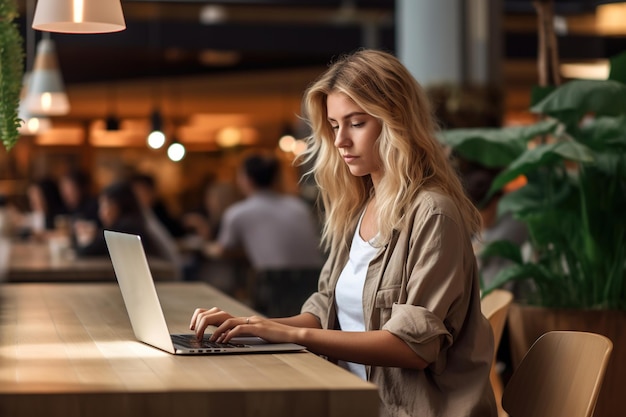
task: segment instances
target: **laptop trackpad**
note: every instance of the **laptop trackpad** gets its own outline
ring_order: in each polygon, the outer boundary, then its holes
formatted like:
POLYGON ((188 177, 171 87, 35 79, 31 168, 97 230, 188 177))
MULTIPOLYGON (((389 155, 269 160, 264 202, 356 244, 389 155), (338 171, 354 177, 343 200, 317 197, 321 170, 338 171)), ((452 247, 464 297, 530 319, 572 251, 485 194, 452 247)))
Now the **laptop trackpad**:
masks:
POLYGON ((265 340, 259 337, 253 336, 239 336, 233 338, 228 342, 231 343, 235 344, 254 345, 261 345, 269 343, 265 340))

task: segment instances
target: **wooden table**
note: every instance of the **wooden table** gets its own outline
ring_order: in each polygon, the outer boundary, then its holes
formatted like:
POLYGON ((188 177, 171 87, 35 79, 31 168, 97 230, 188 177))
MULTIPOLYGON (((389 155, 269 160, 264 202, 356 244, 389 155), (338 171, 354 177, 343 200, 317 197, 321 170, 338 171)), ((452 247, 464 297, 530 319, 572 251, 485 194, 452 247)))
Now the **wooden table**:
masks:
MULTIPOLYGON (((378 396, 375 386, 309 352, 188 357, 172 355, 135 341, 118 286, 110 283, 39 283, 0 285, 0 416, 12 417, 31 416, 63 417, 126 416, 246 416, 298 417, 302 416, 365 417, 378 415, 378 396)), ((251 310, 204 284, 196 283, 158 283, 157 288, 171 332, 186 332, 191 312, 197 306, 219 306, 241 316, 252 314, 251 310)))
MULTIPOLYGON (((8 256, 4 270, 4 280, 10 282, 61 282, 66 281, 70 282, 93 281, 115 281, 113 266, 108 256, 78 258, 74 257, 52 257, 48 244, 44 242, 26 241, 10 241, 8 251, 8 256)), ((166 280, 173 280, 176 275, 172 264, 162 259, 149 259, 152 274, 154 279, 159 281, 166 280)))

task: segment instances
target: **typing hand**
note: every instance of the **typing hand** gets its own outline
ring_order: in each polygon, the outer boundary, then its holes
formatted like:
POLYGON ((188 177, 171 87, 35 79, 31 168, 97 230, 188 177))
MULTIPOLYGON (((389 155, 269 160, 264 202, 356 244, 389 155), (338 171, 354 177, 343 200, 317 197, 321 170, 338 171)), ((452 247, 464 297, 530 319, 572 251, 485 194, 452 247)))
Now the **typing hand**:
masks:
POLYGON ((194 312, 192 316, 189 328, 190 330, 194 330, 197 338, 201 340, 208 325, 219 326, 227 320, 233 318, 233 316, 218 308, 214 307, 210 309, 197 308, 194 312))

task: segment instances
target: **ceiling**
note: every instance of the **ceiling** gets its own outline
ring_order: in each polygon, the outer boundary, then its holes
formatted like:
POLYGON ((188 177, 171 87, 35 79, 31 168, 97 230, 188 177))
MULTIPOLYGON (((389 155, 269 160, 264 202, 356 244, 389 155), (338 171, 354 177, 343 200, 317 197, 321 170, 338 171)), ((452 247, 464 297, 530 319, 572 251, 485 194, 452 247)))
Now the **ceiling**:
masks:
MULTIPOLYGON (((246 0, 196 1, 122 0, 127 29, 119 33, 90 35, 53 34, 65 82, 69 84, 168 76, 244 72, 259 70, 307 67, 325 64, 334 56, 365 45, 395 51, 394 0, 246 0)), ((505 25, 504 34, 504 59, 534 59, 536 55, 535 13, 530 0, 504 0, 505 25), (522 30, 518 24, 513 30, 507 28, 507 22, 525 18, 527 23, 522 30)), ((626 49, 625 36, 599 36, 595 34, 570 33, 560 38, 560 54, 563 59, 589 59, 606 57, 626 49)), ((593 14, 596 0, 555 0, 556 13, 567 17, 593 14)), ((26 40, 27 0, 18 0, 22 12, 20 23, 26 40)), ((31 65, 36 42, 26 44, 27 66, 31 65)), ((38 32, 33 35, 37 41, 42 35, 38 32)))
MULTIPOLYGON (((108 34, 84 35, 52 34, 66 84, 176 75, 203 74, 300 67, 325 64, 334 55, 352 50, 364 44, 365 27, 374 27, 376 32, 376 47, 394 50, 393 0, 378 0, 332 1, 328 0, 266 1, 171 1, 122 0, 127 28, 121 32, 108 34)), ((23 13, 21 24, 24 29, 27 13, 23 13)), ((33 57, 34 48, 32 44, 26 48, 33 57)), ((39 31, 34 37, 41 38, 39 31)))
MULTIPOLYGON (((171 135, 197 154, 218 149, 215 144, 222 130, 238 125, 244 134, 251 127, 258 140, 274 146, 278 137, 293 122, 297 128, 301 94, 311 80, 318 75, 333 57, 363 46, 395 51, 395 0, 170 0, 122 0, 127 28, 119 33, 88 35, 50 34, 56 44, 58 60, 71 103, 71 114, 52 118, 52 129, 20 143, 13 153, 20 166, 28 166, 30 144, 52 154, 67 144, 85 151, 84 164, 93 164, 94 150, 109 147, 114 152, 137 151, 151 163, 160 164, 157 154, 143 152, 152 110, 158 106, 171 135), (104 132, 104 118, 112 114, 122 120, 120 132, 104 132)), ((527 113, 530 87, 537 83, 537 16, 530 0, 485 0, 491 8, 502 6, 501 36, 505 109, 510 112, 527 113)), ((559 22, 559 55, 563 61, 606 58, 626 50, 626 17, 615 31, 598 31, 594 0, 554 0, 559 22)), ((36 43, 43 33, 29 30, 27 4, 35 5, 36 0, 16 0, 21 14, 18 23, 26 41, 27 69, 32 67, 36 43)), ((464 8, 467 0, 457 0, 464 8)))
MULTIPOLYGON (((192 114, 238 113, 273 125, 278 130, 287 118, 298 112, 300 95, 306 86, 334 56, 365 46, 395 51, 395 2, 391 0, 242 0, 200 1, 122 0, 127 28, 119 33, 88 35, 52 34, 64 80, 70 94, 71 114, 54 120, 84 123, 113 112, 123 118, 142 117, 146 124, 156 96, 160 94, 163 114, 179 125, 192 114)), ((505 106, 527 110, 529 86, 536 84, 537 17, 530 0, 502 0, 503 77, 509 97, 505 106)), ((556 12, 566 24, 559 34, 559 53, 563 61, 606 58, 626 50, 626 29, 616 33, 599 33, 596 26, 593 0, 555 0, 556 12)), ((36 41, 42 37, 41 32, 26 31, 28 16, 26 3, 34 4, 36 0, 18 0, 21 11, 20 24, 26 40, 27 66, 32 65, 36 41)))

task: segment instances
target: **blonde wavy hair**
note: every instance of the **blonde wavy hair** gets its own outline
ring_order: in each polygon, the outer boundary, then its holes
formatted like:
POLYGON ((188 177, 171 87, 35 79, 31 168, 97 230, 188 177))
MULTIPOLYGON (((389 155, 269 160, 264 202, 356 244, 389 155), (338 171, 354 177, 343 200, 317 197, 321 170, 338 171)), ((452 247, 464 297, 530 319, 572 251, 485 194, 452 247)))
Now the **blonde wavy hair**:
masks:
POLYGON ((325 218, 322 239, 325 249, 335 248, 339 245, 349 243, 360 214, 374 190, 369 176, 353 177, 334 144, 335 135, 327 118, 326 100, 330 93, 343 93, 369 114, 381 122, 382 130, 377 142, 384 174, 376 190, 378 217, 378 244, 382 245, 389 241, 394 230, 402 228, 405 221, 405 211, 413 205, 417 195, 423 188, 438 189, 452 198, 464 218, 468 233, 472 234, 480 229, 481 222, 479 213, 465 194, 461 183, 442 146, 435 137, 436 126, 429 102, 423 89, 399 60, 389 53, 373 50, 359 50, 336 61, 306 91, 303 100, 303 116, 313 132, 307 139, 308 147, 302 163, 312 163, 311 171, 319 187, 325 218))

